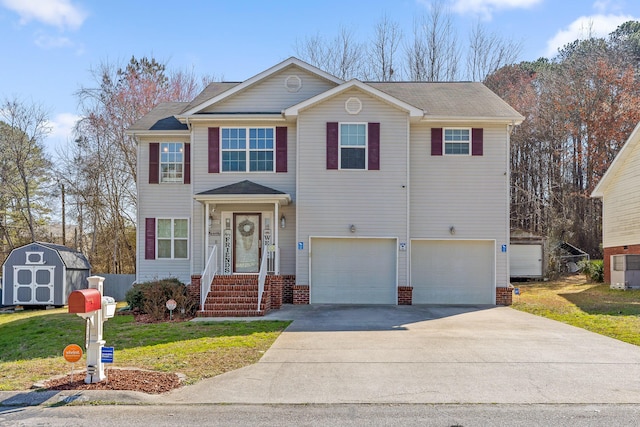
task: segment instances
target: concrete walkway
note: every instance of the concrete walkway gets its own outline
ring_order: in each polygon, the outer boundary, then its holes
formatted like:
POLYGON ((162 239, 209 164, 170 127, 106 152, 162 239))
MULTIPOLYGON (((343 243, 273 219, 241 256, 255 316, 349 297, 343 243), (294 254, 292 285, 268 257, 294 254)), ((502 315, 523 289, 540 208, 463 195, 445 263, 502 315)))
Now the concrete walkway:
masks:
POLYGON ((241 403, 258 404, 337 403, 483 403, 514 404, 599 403, 640 403, 640 347, 628 344, 557 322, 517 311, 507 307, 351 306, 287 306, 270 314, 265 319, 295 319, 257 364, 231 372, 158 396, 129 392, 56 392, 0 394, 0 404, 29 404, 20 400, 43 399, 32 404, 79 400, 98 400, 121 403, 171 404, 241 403))
POLYGON ((287 306, 267 317, 296 319, 258 363, 169 393, 158 398, 162 402, 183 403, 502 403, 640 403, 640 347, 632 345, 550 320, 520 312, 507 307, 345 306, 287 306))

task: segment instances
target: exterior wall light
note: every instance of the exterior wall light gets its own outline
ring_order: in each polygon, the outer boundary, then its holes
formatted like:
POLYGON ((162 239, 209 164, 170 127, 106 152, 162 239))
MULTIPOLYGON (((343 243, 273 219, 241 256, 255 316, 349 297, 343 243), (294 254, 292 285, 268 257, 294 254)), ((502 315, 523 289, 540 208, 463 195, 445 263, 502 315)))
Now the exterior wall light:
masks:
POLYGON ((283 230, 286 226, 286 219, 284 215, 282 215, 280 219, 280 225, 282 229, 283 227, 283 230))
POLYGON ((451 235, 455 235, 456 231, 454 226, 451 226, 449 229, 449 231, 451 235))
POLYGON ((351 226, 350 224, 350 231, 351 233, 355 233, 356 231, 356 227, 353 223, 351 226))

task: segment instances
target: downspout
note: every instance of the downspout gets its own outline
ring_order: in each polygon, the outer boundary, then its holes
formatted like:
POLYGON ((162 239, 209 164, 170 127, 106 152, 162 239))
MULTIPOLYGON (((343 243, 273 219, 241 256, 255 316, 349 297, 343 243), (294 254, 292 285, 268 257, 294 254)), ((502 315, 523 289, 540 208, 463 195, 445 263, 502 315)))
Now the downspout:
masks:
POLYGON ((506 129, 507 131, 506 158, 506 190, 507 188, 506 195, 506 228, 505 232, 507 249, 505 287, 510 285, 510 209, 511 198, 510 193, 511 189, 510 178, 510 148, 511 134, 516 124, 512 121, 512 123, 507 125, 506 129))
MULTIPOLYGON (((407 121, 407 136, 406 159, 405 187, 406 201, 406 242, 405 255, 406 259, 405 263, 406 273, 406 281, 405 286, 411 286, 411 266, 410 262, 411 248, 411 244, 410 225, 411 217, 410 213, 411 209, 410 188, 410 169, 411 147, 410 140, 411 142, 411 133, 410 116, 407 121)), ((396 303, 397 301, 398 296, 396 296, 396 303)))

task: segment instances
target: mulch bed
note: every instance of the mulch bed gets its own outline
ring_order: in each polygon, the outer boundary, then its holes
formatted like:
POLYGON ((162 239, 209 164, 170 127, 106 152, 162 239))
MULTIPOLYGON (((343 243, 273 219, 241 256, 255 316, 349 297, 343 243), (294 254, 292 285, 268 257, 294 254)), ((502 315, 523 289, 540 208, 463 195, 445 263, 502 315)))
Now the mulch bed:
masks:
POLYGON ((83 383, 87 373, 78 373, 73 375, 73 379, 70 375, 49 380, 44 383, 44 388, 50 390, 117 390, 138 391, 150 394, 161 394, 180 387, 181 383, 180 378, 175 373, 164 373, 133 369, 106 369, 107 379, 101 382, 88 384, 83 383))

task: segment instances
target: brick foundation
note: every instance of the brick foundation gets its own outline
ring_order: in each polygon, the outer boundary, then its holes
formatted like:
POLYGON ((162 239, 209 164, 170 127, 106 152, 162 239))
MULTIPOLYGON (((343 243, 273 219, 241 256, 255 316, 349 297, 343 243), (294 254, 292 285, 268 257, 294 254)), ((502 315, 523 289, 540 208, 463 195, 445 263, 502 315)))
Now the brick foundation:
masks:
POLYGON ((625 246, 609 247, 604 248, 603 263, 604 261, 604 282, 610 284, 611 282, 611 268, 610 263, 612 255, 631 254, 640 254, 640 245, 629 245, 625 246))
POLYGON ((187 290, 189 294, 195 297, 199 304, 200 300, 201 286, 201 275, 192 275, 191 278, 191 283, 187 286, 187 290))
POLYGON ((309 285, 293 285, 293 304, 298 305, 304 305, 309 304, 309 285))
POLYGON ((282 295, 282 291, 284 279, 283 276, 268 276, 267 280, 269 288, 271 309, 280 309, 283 301, 282 295))
POLYGON ((501 305, 508 306, 512 305, 512 299, 514 287, 511 284, 507 287, 496 287, 496 305, 501 305))
POLYGON ((412 290, 413 288, 409 286, 399 286, 398 289, 398 305, 412 305, 412 290))
POLYGON ((294 275, 282 275, 283 280, 282 291, 282 304, 293 304, 293 288, 295 284, 296 276, 294 275))

